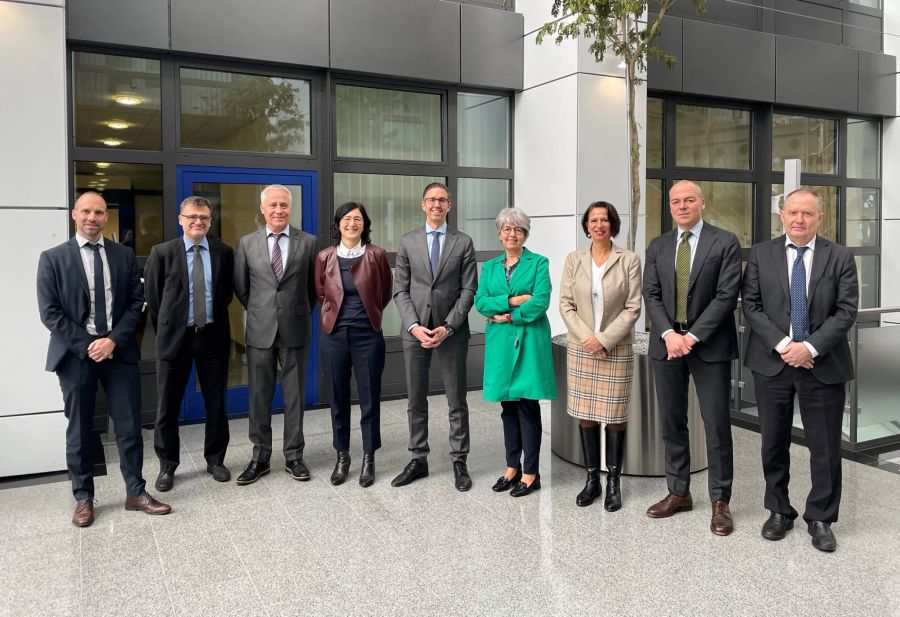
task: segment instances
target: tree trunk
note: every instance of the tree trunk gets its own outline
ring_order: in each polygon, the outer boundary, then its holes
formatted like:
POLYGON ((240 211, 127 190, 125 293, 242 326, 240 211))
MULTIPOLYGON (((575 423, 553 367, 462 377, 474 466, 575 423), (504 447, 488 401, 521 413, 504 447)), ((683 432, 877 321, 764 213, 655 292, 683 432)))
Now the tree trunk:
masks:
POLYGON ((630 220, 627 249, 631 250, 635 249, 637 231, 639 222, 639 212, 641 196, 640 175, 640 148, 635 107, 636 85, 635 75, 636 71, 636 59, 629 57, 626 61, 626 78, 628 91, 627 104, 630 144, 630 171, 631 197, 630 220))

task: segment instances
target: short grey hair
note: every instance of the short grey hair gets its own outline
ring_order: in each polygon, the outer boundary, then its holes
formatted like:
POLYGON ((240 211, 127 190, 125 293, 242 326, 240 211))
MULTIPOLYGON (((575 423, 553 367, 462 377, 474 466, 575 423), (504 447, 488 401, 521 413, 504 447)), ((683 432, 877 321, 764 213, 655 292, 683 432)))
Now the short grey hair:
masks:
POLYGON ((796 194, 808 194, 815 198, 818 212, 824 212, 824 204, 821 196, 816 190, 802 186, 785 195, 784 202, 783 201, 782 209, 786 206, 788 199, 796 194))
POLYGON ((496 224, 498 232, 507 224, 525 229, 527 238, 530 233, 530 217, 521 209, 517 207, 509 207, 501 210, 496 217, 496 224))
POLYGON ((289 189, 283 185, 279 184, 273 184, 267 186, 261 191, 260 196, 260 202, 261 204, 265 203, 265 195, 268 191, 273 190, 280 190, 286 192, 288 196, 288 200, 289 206, 292 202, 292 195, 289 189))
POLYGON ((199 196, 189 196, 182 201, 179 207, 179 213, 183 213, 184 209, 189 206, 207 208, 212 212, 212 207, 210 202, 207 198, 199 196))

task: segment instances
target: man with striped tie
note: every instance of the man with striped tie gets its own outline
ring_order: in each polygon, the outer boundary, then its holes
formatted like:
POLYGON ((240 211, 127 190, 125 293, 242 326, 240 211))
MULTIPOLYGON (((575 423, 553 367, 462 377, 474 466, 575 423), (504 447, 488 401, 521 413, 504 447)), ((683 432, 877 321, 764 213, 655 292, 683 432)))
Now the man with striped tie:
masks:
POLYGON ((240 485, 250 484, 269 472, 272 448, 271 409, 278 366, 284 399, 284 424, 283 447, 286 471, 296 480, 310 480, 310 473, 303 460, 304 439, 303 430, 306 363, 308 358, 307 343, 310 339, 311 314, 317 298, 313 276, 316 251, 316 238, 290 225, 292 196, 286 186, 269 185, 261 193, 260 209, 265 220, 265 226, 240 238, 235 255, 235 294, 246 309, 246 337, 249 390, 249 437, 253 447, 252 459, 236 481, 240 485))
POLYGON ((760 530, 763 537, 773 541, 783 539, 799 513, 789 504, 789 451, 794 412, 794 400, 797 396, 809 452, 812 486, 803 513, 814 548, 831 553, 838 546, 830 525, 837 520, 841 491, 841 435, 846 382, 853 378, 853 367, 847 335, 856 318, 858 302, 857 273, 852 251, 816 234, 824 215, 822 200, 812 189, 800 188, 787 195, 780 215, 786 235, 752 246, 742 286, 743 311, 751 330, 744 364, 753 371, 761 429, 763 469, 766 483, 764 502, 771 515, 760 530))

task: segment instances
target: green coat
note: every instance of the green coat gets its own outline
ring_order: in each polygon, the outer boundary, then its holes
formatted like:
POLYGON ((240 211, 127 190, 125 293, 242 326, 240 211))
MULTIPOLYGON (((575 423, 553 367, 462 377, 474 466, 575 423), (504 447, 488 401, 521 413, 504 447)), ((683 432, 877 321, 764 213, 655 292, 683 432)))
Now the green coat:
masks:
POLYGON ((556 386, 552 359, 550 325, 546 315, 549 305, 551 290, 548 259, 525 248, 509 284, 506 280, 502 255, 484 263, 475 300, 476 310, 486 317, 509 312, 513 323, 488 323, 486 327, 483 392, 484 400, 494 402, 522 399, 556 399, 556 386), (510 308, 507 297, 529 293, 533 297, 520 307, 510 308))

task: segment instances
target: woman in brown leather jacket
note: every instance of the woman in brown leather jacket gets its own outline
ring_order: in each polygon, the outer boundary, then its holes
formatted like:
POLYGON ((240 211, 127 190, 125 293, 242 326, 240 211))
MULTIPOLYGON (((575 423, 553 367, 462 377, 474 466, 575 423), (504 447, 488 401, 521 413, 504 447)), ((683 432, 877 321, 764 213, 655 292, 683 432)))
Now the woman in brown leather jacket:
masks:
POLYGON ((385 359, 385 343, 382 331, 382 314, 392 295, 392 276, 386 253, 383 249, 370 243, 371 221, 362 203, 348 202, 337 209, 332 227, 332 238, 334 245, 321 251, 316 258, 315 280, 318 299, 321 304, 320 317, 321 328, 320 355, 331 408, 334 447, 338 457, 330 480, 335 486, 346 481, 350 465, 350 385, 351 367, 355 373, 361 411, 360 423, 363 445, 363 458, 359 481, 361 486, 368 487, 374 482, 374 453, 381 446, 380 425, 380 406, 381 380, 385 359))

